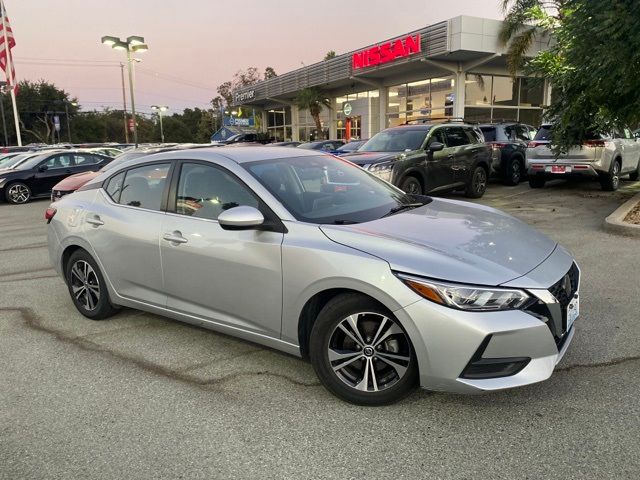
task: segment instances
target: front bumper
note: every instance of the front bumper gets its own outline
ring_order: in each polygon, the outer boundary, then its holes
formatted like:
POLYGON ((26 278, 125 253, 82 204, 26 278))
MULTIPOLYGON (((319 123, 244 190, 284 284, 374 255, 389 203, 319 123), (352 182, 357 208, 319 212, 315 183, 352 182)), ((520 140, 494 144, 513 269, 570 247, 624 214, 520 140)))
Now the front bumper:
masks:
MULTIPOLYGON (((420 300, 395 313, 407 330, 413 342, 420 370, 420 386, 430 390, 463 393, 476 393, 506 389, 543 381, 549 378, 569 347, 574 335, 575 327, 571 324, 567 329, 567 296, 557 299, 550 292, 564 280, 564 272, 562 278, 547 289, 526 289, 536 301, 535 306, 522 310, 491 312, 470 312, 451 309, 426 300, 420 300), (475 367, 489 365, 489 371, 497 371, 501 365, 506 366, 501 372, 477 375, 478 369, 471 369, 475 367)), ((579 281, 568 297, 578 299, 579 281)))

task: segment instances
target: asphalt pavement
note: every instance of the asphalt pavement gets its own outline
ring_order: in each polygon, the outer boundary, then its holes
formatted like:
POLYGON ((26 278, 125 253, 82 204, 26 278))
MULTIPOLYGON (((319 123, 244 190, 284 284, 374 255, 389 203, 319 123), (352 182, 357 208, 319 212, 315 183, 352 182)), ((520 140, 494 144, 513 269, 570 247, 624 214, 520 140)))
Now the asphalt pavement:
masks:
POLYGON ((595 183, 565 184, 558 181, 541 190, 493 185, 481 202, 503 209, 528 222, 572 250, 582 269, 581 312, 572 346, 550 381, 505 392, 472 396, 417 391, 399 404, 381 408, 363 408, 341 402, 320 386, 309 363, 260 346, 142 312, 125 309, 111 320, 94 322, 85 319, 72 307, 65 285, 50 267, 46 246, 45 200, 22 206, 0 204, 0 479, 41 479, 305 478, 564 479, 636 479, 640 470, 640 295, 640 240, 605 233, 601 221, 640 188, 640 183, 624 182, 619 192, 602 192, 595 183))

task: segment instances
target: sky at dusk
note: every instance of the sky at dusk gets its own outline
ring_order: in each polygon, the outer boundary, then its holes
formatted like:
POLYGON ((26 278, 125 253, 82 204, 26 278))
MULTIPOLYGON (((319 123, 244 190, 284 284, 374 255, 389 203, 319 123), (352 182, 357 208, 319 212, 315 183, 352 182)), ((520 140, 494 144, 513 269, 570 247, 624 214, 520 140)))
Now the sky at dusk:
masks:
POLYGON ((157 0, 4 0, 17 43, 13 51, 18 80, 48 80, 76 97, 85 110, 108 106, 121 109, 122 95, 119 63, 126 55, 100 44, 100 36, 107 35, 124 36, 143 35, 151 50, 139 55, 143 62, 137 64, 136 104, 140 112, 149 112, 152 104, 167 105, 175 112, 189 106, 206 108, 209 100, 216 95, 216 86, 232 77, 237 70, 254 65, 262 71, 270 65, 280 74, 321 60, 327 51, 334 50, 340 54, 462 14, 490 18, 502 18, 498 0, 416 0, 409 2, 391 2, 387 0, 326 0, 319 2, 282 0, 276 1, 157 0))

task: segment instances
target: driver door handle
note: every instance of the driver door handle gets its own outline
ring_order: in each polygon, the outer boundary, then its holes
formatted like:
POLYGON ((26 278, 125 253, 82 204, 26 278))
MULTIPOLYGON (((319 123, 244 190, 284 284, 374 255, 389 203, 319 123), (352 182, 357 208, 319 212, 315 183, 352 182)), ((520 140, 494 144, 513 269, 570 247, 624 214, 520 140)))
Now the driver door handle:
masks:
POLYGON ((181 232, 177 231, 173 231, 175 232, 170 232, 166 233, 163 235, 163 239, 172 243, 179 244, 187 243, 189 239, 187 239, 182 236, 181 232))

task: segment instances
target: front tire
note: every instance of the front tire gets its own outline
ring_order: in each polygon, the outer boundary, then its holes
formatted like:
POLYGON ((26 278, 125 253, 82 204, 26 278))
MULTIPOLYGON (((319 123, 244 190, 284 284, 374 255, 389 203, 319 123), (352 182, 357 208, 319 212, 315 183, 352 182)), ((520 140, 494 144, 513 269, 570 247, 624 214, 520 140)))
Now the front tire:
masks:
POLYGON ((70 257, 65 268, 66 279, 70 295, 75 306, 80 313, 86 317, 93 320, 99 320, 107 318, 115 314, 117 310, 111 303, 104 278, 95 260, 85 250, 77 250, 70 257))
POLYGON ((407 176, 402 182, 400 188, 406 193, 412 195, 423 195, 423 188, 421 183, 416 177, 412 176, 407 176))
POLYGON ((619 188, 620 180, 620 173, 621 167, 620 160, 615 160, 611 168, 611 170, 607 175, 603 176, 601 180, 601 184, 602 190, 607 191, 614 191, 619 188))
POLYGON ((5 197, 8 203, 15 204, 25 204, 31 199, 32 193, 28 185, 24 183, 20 182, 16 182, 8 185, 5 189, 5 197))
POLYGON ((396 318, 386 309, 370 298, 357 294, 343 294, 334 298, 322 309, 312 329, 309 345, 311 363, 320 380, 327 389, 342 400, 359 405, 378 406, 393 403, 403 398, 413 390, 418 380, 417 362, 410 339, 396 318))
POLYGON ((469 198, 481 198, 486 191, 487 185, 487 171, 483 167, 477 166, 474 170, 471 176, 471 178, 465 189, 465 196, 469 198))

